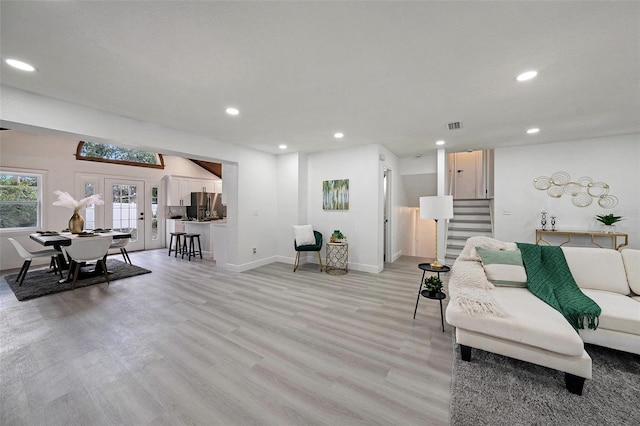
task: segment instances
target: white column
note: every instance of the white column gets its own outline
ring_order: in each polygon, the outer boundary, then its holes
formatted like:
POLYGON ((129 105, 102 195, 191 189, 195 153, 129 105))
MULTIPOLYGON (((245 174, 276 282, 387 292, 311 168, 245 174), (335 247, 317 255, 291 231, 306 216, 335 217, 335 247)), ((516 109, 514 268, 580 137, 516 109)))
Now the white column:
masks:
MULTIPOLYGON (((437 151, 437 195, 440 196, 448 195, 445 191, 447 169, 446 164, 446 153, 444 148, 439 148, 437 151)), ((437 222, 438 244, 437 250, 438 256, 437 260, 444 265, 445 263, 447 228, 448 220, 442 219, 437 222)))

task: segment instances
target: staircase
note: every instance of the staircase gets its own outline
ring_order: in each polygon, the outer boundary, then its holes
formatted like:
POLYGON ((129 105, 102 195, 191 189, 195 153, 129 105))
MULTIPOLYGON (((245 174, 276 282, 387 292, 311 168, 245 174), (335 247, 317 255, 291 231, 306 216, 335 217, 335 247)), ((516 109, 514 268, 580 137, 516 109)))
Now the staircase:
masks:
POLYGON ((450 220, 448 226, 445 260, 446 264, 451 265, 459 255, 463 248, 467 239, 473 236, 483 236, 492 237, 492 225, 490 209, 490 201, 486 199, 453 199, 454 217, 450 220))

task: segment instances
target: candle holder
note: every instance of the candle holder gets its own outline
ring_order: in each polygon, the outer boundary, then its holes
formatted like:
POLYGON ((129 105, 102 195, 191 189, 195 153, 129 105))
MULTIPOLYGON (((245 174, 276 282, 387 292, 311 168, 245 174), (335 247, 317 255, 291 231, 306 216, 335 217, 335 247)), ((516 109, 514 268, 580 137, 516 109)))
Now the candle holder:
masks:
POLYGON ((551 223, 552 229, 550 230, 555 231, 556 231, 555 225, 556 223, 556 216, 551 216, 551 223))
POLYGON ((543 212, 545 211, 541 212, 541 228, 542 230, 546 230, 546 226, 547 222, 546 216, 547 212, 543 212))

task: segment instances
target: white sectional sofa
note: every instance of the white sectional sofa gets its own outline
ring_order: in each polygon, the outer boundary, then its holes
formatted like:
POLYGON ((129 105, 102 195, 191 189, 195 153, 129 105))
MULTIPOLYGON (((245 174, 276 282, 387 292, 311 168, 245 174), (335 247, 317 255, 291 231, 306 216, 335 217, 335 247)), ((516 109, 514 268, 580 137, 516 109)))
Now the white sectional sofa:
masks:
POLYGON ((600 306, 599 327, 595 330, 587 329, 576 331, 560 313, 530 292, 526 287, 498 286, 489 282, 476 247, 481 247, 493 250, 515 250, 517 245, 483 237, 472 237, 467 242, 464 249, 452 267, 448 286, 451 299, 446 312, 446 322, 456 327, 456 341, 460 346, 463 360, 470 361, 472 347, 555 369, 565 372, 566 389, 580 396, 585 379, 592 378, 591 359, 584 348, 584 342, 629 352, 640 354, 640 250, 627 249, 620 252, 609 249, 577 247, 563 247, 562 250, 572 275, 582 291, 600 306))

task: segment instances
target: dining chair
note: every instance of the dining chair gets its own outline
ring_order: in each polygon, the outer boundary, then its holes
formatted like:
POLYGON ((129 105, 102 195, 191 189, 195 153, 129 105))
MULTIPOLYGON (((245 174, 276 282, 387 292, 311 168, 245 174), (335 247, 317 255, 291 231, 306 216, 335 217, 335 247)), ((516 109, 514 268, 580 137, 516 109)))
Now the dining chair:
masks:
POLYGON ((118 239, 114 239, 109 248, 112 249, 119 249, 122 255, 125 263, 133 264, 132 263, 127 252, 126 247, 129 241, 129 238, 122 238, 118 239))
POLYGON ((62 279, 62 274, 60 266, 58 263, 58 256, 60 252, 54 249, 50 249, 34 252, 30 252, 23 247, 19 242, 12 238, 8 238, 15 248, 19 256, 23 258, 24 262, 20 271, 16 278, 16 282, 19 282, 19 286, 21 286, 31 263, 34 258, 51 257, 51 261, 54 266, 54 271, 59 271, 62 279))
POLYGON ((73 277, 71 288, 74 289, 82 264, 95 261, 99 266, 104 274, 108 286, 109 284, 109 279, 105 260, 112 242, 112 237, 93 237, 89 238, 75 238, 71 245, 62 248, 71 260, 71 264, 69 267, 69 274, 67 279, 71 278, 72 273, 73 277))

